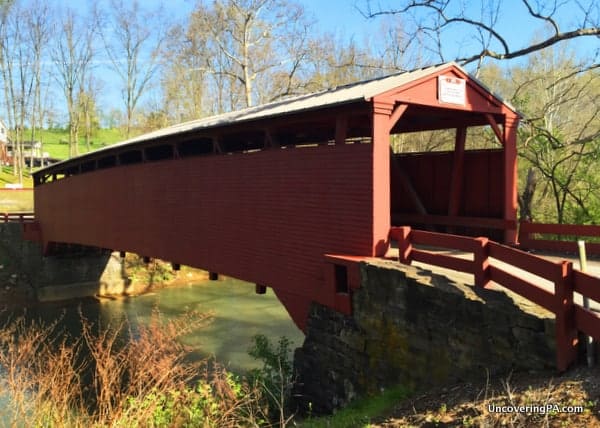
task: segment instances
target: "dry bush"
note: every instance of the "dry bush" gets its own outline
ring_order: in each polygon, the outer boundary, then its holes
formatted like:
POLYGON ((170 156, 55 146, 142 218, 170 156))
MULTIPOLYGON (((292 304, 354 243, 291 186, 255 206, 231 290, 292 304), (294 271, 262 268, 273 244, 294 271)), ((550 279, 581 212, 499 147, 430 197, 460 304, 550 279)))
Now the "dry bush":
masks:
POLYGON ((0 425, 8 426, 81 427, 99 426, 156 427, 186 426, 216 427, 267 426, 265 401, 260 388, 238 379, 215 362, 209 361, 194 363, 187 360, 188 351, 178 338, 209 322, 210 314, 190 313, 170 321, 163 321, 156 310, 149 323, 134 329, 125 322, 108 328, 100 329, 82 316, 82 338, 76 339, 57 331, 58 321, 48 326, 20 318, 7 323, 0 331, 0 404, 0 425))
POLYGON ((159 312, 155 310, 148 325, 139 325, 134 332, 124 321, 114 327, 104 329, 97 333, 93 331, 93 325, 81 315, 83 322, 83 338, 90 355, 93 367, 92 386, 94 390, 93 397, 94 418, 105 424, 120 418, 128 402, 142 399, 151 393, 182 389, 194 378, 198 369, 197 364, 183 361, 189 351, 177 340, 182 336, 201 326, 207 322, 210 316, 206 314, 188 313, 181 317, 164 323, 159 312))
POLYGON ((18 426, 25 424, 31 426, 47 426, 67 424, 72 420, 73 411, 81 410, 80 404, 82 403, 80 374, 84 369, 84 364, 78 363, 77 356, 81 347, 79 342, 68 343, 66 339, 58 341, 56 331, 58 322, 45 326, 38 322, 26 323, 25 318, 18 318, 4 326, 0 333, 0 381, 2 385, 0 396, 4 404, 0 413, 0 419, 5 425, 18 426))

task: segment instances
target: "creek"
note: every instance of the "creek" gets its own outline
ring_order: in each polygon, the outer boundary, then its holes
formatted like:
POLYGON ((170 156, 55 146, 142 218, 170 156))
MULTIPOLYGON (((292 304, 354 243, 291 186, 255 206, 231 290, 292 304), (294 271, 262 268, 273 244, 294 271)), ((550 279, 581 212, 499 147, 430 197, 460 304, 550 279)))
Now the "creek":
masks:
POLYGON ((63 330, 75 337, 81 336, 81 325, 79 307, 84 317, 103 326, 116 325, 125 319, 135 331, 135 326, 149 323, 154 308, 157 308, 164 320, 177 317, 189 311, 194 311, 202 313, 211 312, 214 316, 210 323, 183 337, 182 341, 192 350, 192 358, 199 359, 211 356, 234 372, 242 372, 261 365, 246 353, 252 344, 252 337, 257 334, 266 335, 274 345, 281 336, 285 336, 292 342, 291 349, 301 346, 304 337, 302 333, 295 325, 270 288, 264 296, 255 294, 254 285, 229 278, 224 278, 217 281, 200 281, 192 285, 181 285, 160 289, 144 295, 134 297, 111 299, 85 299, 63 303, 48 303, 25 309, 16 309, 9 311, 0 311, 0 326, 10 317, 24 315, 27 320, 40 320, 48 324, 60 318, 59 330, 63 330))

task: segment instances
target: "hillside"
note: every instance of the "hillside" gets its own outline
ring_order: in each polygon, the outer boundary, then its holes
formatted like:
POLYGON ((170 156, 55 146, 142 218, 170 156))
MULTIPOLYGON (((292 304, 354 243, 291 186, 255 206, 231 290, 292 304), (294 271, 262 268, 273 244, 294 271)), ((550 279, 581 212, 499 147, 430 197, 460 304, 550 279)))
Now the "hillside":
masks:
POLYGON ((562 375, 551 372, 529 373, 515 373, 505 378, 489 380, 478 384, 462 384, 416 395, 399 403, 386 414, 372 419, 371 427, 389 428, 394 427, 564 427, 600 427, 600 366, 591 369, 583 367, 574 368, 562 375), (508 409, 523 405, 524 413, 510 411, 503 413, 492 411, 498 407, 508 409), (576 410, 574 406, 582 406, 576 410))
MULTIPOLYGON (((42 142, 44 152, 48 152, 51 158, 63 159, 67 159, 69 151, 68 144, 68 130, 64 129, 47 129, 39 131, 35 139, 42 142)), ((90 151, 116 143, 125 139, 125 137, 119 128, 108 128, 106 129, 100 129, 95 132, 90 143, 90 151)), ((88 152, 84 138, 80 136, 79 141, 79 153, 82 154, 88 152)), ((28 135, 27 130, 25 135, 28 135)))

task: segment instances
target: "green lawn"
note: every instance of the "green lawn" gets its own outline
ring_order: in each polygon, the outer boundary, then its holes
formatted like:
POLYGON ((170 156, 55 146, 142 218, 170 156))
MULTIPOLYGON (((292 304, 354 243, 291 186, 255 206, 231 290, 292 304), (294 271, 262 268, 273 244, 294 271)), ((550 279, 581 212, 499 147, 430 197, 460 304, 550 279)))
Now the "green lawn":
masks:
MULTIPOLYGON (((29 212, 33 211, 33 190, 13 190, 5 189, 5 184, 17 182, 16 177, 13 176, 12 169, 3 166, 0 170, 0 213, 9 212, 29 212)), ((22 187, 31 189, 33 186, 32 180, 29 174, 25 174, 22 187)))
POLYGON ((0 191, 0 213, 9 212, 32 212, 34 207, 33 200, 33 190, 7 190, 2 188, 0 191))
MULTIPOLYGON (((14 190, 6 189, 5 185, 19 182, 12 172, 12 167, 0 167, 0 213, 7 212, 26 212, 33 211, 33 191, 29 190, 14 190)), ((68 131, 64 130, 51 129, 51 130, 40 130, 34 139, 43 142, 43 151, 49 153, 50 157, 60 159, 68 159, 68 131)), ((97 131, 92 140, 90 149, 93 150, 110 145, 125 139, 119 129, 102 129, 97 131)), ((23 188, 32 188, 33 184, 31 176, 26 172, 23 179, 23 188)), ((82 137, 79 146, 80 154, 87 153, 87 148, 82 137)), ((30 134, 26 132, 26 139, 30 134)))
POLYGON ((340 410, 333 415, 314 418, 310 417, 302 421, 298 420, 297 425, 302 428, 367 428, 371 426, 371 422, 379 417, 383 416, 402 400, 410 396, 410 392, 406 387, 400 386, 395 386, 378 395, 363 398, 356 401, 345 408, 340 410))
MULTIPOLYGON (((43 143, 43 151, 48 152, 51 158, 66 159, 69 157, 68 138, 68 131, 59 129, 52 129, 48 130, 40 130, 35 139, 43 143)), ((114 128, 108 129, 101 129, 97 131, 91 139, 90 150, 94 150, 125 140, 125 137, 119 129, 114 128)), ((82 154, 88 152, 84 138, 79 138, 79 153, 82 154)))
MULTIPOLYGON (((16 183, 17 181, 16 177, 12 174, 12 167, 0 167, 0 189, 4 188, 6 184, 12 183, 16 183)), ((25 188, 29 188, 33 187, 33 181, 31 177, 28 172, 24 172, 23 187, 25 188)))

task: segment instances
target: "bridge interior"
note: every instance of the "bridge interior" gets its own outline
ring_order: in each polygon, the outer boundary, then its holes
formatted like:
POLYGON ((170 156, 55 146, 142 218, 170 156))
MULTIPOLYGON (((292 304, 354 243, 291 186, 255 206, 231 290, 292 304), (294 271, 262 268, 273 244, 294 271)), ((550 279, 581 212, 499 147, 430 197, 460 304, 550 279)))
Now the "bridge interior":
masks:
POLYGON ((512 243, 516 237, 516 128, 519 116, 512 108, 494 96, 456 64, 450 63, 351 85, 170 127, 41 169, 34 174, 35 192, 36 236, 48 251, 54 243, 72 243, 137 253, 224 274, 273 288, 300 328, 304 328, 309 306, 313 301, 350 313, 351 290, 356 281, 347 277, 342 288, 343 264, 331 280, 327 254, 366 257, 383 256, 389 248, 389 230, 393 223, 460 228, 465 234, 475 225, 477 235, 483 230, 512 243), (454 134, 454 151, 440 153, 394 154, 390 148, 390 135, 449 128, 454 134), (498 142, 496 150, 466 150, 468 128, 486 126, 498 142), (459 88, 450 88, 450 99, 443 88, 448 79, 459 88))

